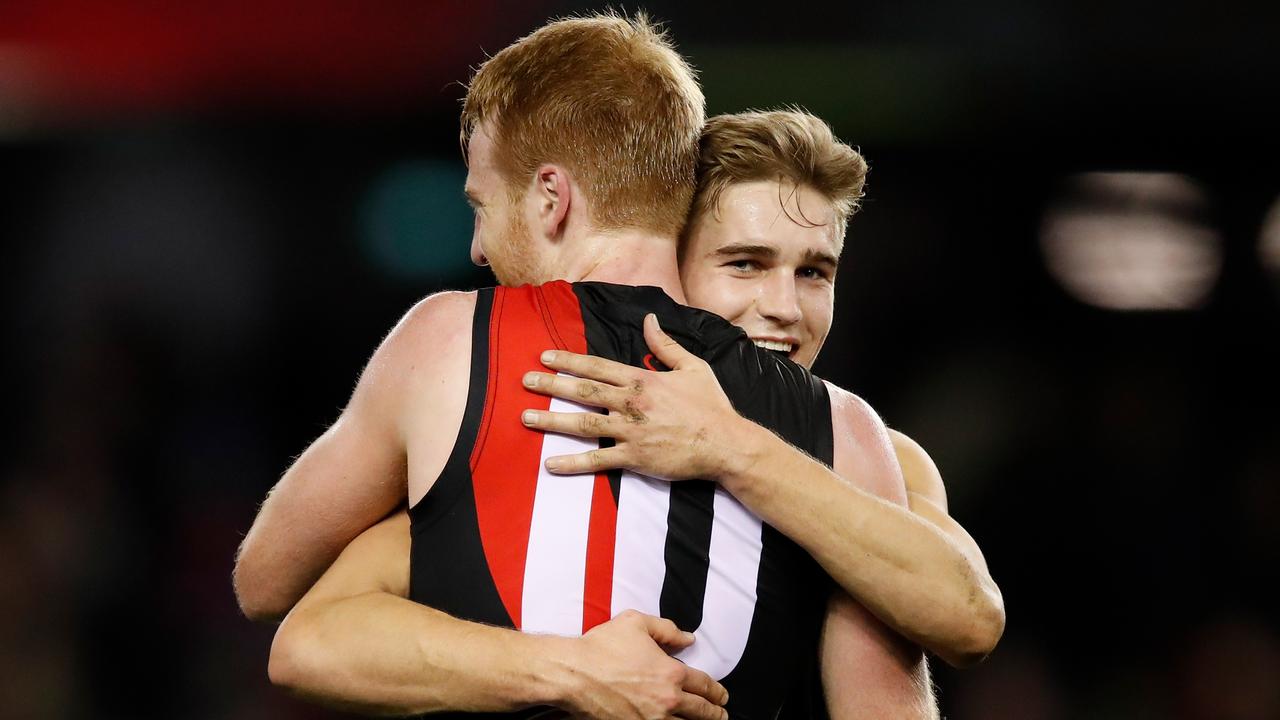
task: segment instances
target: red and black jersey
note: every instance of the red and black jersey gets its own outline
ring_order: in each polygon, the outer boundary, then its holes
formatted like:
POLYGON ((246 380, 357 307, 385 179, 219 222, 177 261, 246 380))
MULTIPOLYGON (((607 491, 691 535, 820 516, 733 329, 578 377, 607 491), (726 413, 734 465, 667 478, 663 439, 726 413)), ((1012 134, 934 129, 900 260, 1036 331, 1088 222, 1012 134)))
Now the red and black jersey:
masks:
POLYGON ((444 471, 424 498, 411 509, 411 598, 464 619, 531 632, 578 635, 629 608, 670 619, 696 636, 695 644, 675 656, 720 680, 730 691, 730 718, 775 718, 786 696, 804 687, 802 675, 812 666, 830 581, 806 552, 759 519, 716 484, 705 481, 666 482, 621 470, 590 476, 554 476, 545 471, 544 458, 596 449, 601 441, 531 431, 522 425, 519 414, 527 408, 591 412, 596 410, 529 392, 521 384, 525 372, 546 369, 538 360, 542 350, 557 348, 657 369, 641 331, 644 315, 654 311, 667 334, 709 363, 737 411, 829 465, 833 452, 829 399, 824 384, 801 367, 754 345, 742 331, 716 315, 679 305, 657 288, 554 281, 544 285, 479 290, 474 318, 470 386, 463 423, 444 471))

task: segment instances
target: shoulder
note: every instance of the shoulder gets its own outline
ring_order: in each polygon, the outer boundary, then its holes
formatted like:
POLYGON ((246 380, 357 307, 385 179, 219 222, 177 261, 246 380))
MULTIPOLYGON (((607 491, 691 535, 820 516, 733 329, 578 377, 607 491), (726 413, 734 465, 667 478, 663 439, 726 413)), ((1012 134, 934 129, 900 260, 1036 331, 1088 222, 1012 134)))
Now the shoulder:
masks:
POLYGON ((357 400, 363 395, 385 399, 379 404, 399 403, 413 387, 417 378, 436 375, 452 363, 463 348, 469 348, 472 317, 476 302, 476 292, 441 292, 420 300, 403 315, 388 333, 370 359, 363 372, 353 400, 357 400))
POLYGON ((478 295, 477 291, 444 291, 429 296, 419 301, 408 310, 388 335, 388 340, 394 339, 406 342, 430 342, 447 341, 469 333, 478 295))
POLYGON ((905 434, 890 428, 888 433, 903 474, 906 486, 909 492, 926 498, 944 510, 947 510, 947 499, 945 487, 941 474, 933 460, 921 445, 905 434))
POLYGON ((888 431, 879 415, 870 404, 855 394, 824 380, 830 400, 835 463, 837 473, 859 487, 886 499, 906 505, 906 492, 900 468, 895 458, 888 431))
POLYGON ((419 301, 404 314, 386 336, 375 355, 373 364, 412 365, 448 354, 460 342, 469 342, 473 315, 476 304, 477 292, 446 291, 434 294, 419 301))
POLYGON ((886 447, 891 447, 889 434, 883 422, 872 406, 859 396, 823 379, 830 399, 833 426, 837 433, 837 445, 843 440, 847 443, 870 444, 886 447))

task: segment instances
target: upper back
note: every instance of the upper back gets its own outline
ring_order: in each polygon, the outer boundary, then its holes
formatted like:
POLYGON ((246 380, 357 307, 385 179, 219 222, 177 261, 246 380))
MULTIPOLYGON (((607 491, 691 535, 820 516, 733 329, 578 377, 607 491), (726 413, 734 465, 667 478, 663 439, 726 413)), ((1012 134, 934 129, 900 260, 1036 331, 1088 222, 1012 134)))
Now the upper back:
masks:
POLYGON ((538 286, 485 289, 477 294, 471 349, 470 387, 455 445, 439 480, 411 511, 413 540, 410 598, 463 618, 535 632, 576 636, 628 609, 668 618, 700 638, 679 659, 718 678, 730 689, 730 711, 736 718, 771 717, 794 682, 803 658, 815 653, 826 587, 819 568, 799 547, 762 522, 716 484, 704 481, 665 482, 626 472, 571 476, 551 476, 542 465, 546 457, 588 451, 601 441, 530 431, 518 419, 525 408, 586 413, 593 409, 531 393, 520 382, 525 372, 544 369, 538 359, 543 350, 556 348, 658 369, 643 337, 642 318, 656 312, 666 333, 709 362, 736 409, 828 464, 833 453, 830 405, 825 386, 806 371, 752 344, 741 331, 715 315, 678 305, 658 289, 605 284, 556 282, 538 286))

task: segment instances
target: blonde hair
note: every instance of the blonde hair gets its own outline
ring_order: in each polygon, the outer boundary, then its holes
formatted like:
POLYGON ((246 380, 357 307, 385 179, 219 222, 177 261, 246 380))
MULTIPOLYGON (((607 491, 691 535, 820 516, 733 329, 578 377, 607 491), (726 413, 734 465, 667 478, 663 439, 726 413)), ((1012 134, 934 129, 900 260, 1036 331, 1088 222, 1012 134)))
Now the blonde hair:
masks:
POLYGON ((694 191, 699 137, 705 118, 704 97, 691 69, 667 38, 643 13, 631 18, 607 14, 555 20, 507 47, 479 66, 470 83, 460 119, 463 150, 482 121, 493 138, 496 160, 513 197, 521 196, 537 166, 548 161, 565 165, 575 175, 590 205, 594 224, 600 229, 640 228, 675 238, 687 219, 694 191))
MULTIPOLYGON (((838 140, 823 120, 800 108, 768 111, 753 111, 715 116, 708 121, 701 137, 697 187, 690 224, 705 212, 714 211, 723 192, 732 184, 774 179, 812 188, 832 203, 836 217, 837 243, 842 243, 848 220, 858 209, 863 193, 868 166, 858 150, 838 140)), ((799 224, 817 225, 806 218, 794 218, 788 209, 788 217, 799 224)))

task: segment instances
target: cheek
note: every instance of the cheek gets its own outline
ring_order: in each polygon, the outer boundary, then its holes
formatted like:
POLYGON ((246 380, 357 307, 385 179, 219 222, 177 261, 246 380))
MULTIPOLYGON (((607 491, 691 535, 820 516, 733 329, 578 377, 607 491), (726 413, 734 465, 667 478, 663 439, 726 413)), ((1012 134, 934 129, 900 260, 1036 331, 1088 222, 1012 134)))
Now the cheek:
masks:
POLYGON ((709 273, 690 273, 686 278, 684 287, 688 301, 691 306, 712 312, 730 321, 735 321, 750 305, 750 294, 742 283, 736 286, 732 279, 719 277, 709 273))
POLYGON ((803 300, 805 323, 810 334, 815 340, 821 342, 829 332, 832 324, 834 307, 834 297, 830 289, 821 289, 815 288, 813 292, 806 294, 803 300))

